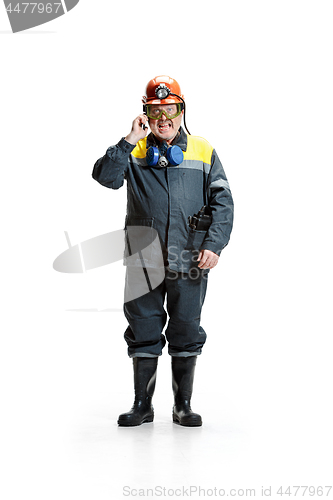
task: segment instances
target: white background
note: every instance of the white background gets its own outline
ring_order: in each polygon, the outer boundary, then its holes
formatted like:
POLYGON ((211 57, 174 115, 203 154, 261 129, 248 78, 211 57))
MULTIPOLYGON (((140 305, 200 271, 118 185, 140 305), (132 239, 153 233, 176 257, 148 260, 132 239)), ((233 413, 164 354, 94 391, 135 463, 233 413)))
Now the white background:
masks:
POLYGON ((2 232, 1 421, 4 499, 121 499, 126 485, 139 494, 139 489, 160 486, 170 490, 189 485, 205 488, 256 488, 256 496, 271 485, 273 498, 289 498, 275 494, 280 485, 332 485, 332 202, 332 1, 244 1, 118 2, 81 0, 77 7, 59 19, 26 32, 12 34, 4 8, 0 8, 1 78, 1 196, 2 232), (179 81, 187 103, 187 124, 192 134, 204 137, 217 149, 230 183, 235 203, 235 223, 229 246, 223 251, 218 267, 210 273, 209 288, 201 322, 209 337, 197 364, 193 408, 202 414, 204 425, 199 429, 180 428, 171 423, 172 402, 170 360, 166 351, 160 359, 155 399, 155 422, 133 429, 118 429, 117 416, 132 405, 132 369, 122 334, 127 324, 121 313, 124 269, 121 262, 80 275, 58 273, 51 268, 55 258, 68 247, 63 231, 68 231, 72 244, 123 227, 127 189, 112 192, 91 179, 94 162, 130 130, 132 120, 141 112, 141 98, 150 77, 168 73, 179 81))

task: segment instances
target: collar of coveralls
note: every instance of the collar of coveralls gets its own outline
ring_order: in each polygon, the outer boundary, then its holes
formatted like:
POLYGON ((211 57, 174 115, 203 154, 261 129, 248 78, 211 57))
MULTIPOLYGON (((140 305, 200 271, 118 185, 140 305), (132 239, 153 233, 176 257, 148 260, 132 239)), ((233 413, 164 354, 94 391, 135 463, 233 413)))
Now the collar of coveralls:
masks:
MULTIPOLYGON (((175 145, 179 146, 182 150, 182 151, 186 151, 187 147, 187 135, 183 129, 181 126, 176 136, 170 145, 175 145)), ((151 146, 155 146, 159 144, 159 142, 157 138, 151 133, 147 136, 147 149, 151 146)))

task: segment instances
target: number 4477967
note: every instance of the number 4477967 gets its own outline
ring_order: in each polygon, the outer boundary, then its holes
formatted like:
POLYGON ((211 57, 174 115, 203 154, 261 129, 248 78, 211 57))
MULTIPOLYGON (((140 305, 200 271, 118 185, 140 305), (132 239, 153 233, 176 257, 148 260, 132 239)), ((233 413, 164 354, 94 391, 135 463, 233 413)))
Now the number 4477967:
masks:
POLYGON ((49 14, 53 12, 56 14, 61 6, 61 3, 46 3, 48 4, 40 3, 17 3, 12 9, 12 5, 13 4, 9 3, 6 9, 9 13, 20 13, 24 14, 37 12, 38 13, 47 13, 49 14))
POLYGON ((295 486, 289 487, 284 490, 282 486, 277 490, 277 494, 283 496, 285 495, 290 496, 296 496, 299 492, 299 496, 314 496, 319 497, 324 496, 328 496, 333 486, 295 486))

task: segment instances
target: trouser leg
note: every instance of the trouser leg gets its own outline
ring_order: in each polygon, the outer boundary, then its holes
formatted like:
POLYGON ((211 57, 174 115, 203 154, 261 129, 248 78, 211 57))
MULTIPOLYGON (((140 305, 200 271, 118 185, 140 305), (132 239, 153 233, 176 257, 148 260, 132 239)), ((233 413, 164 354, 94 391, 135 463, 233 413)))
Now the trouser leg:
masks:
POLYGON ((196 272, 192 274, 184 273, 176 273, 172 270, 166 274, 167 308, 170 317, 166 331, 166 337, 169 344, 168 351, 171 356, 186 357, 199 355, 206 340, 206 334, 204 330, 200 325, 200 316, 206 293, 208 273, 195 268, 196 272))
MULTIPOLYGON (((124 337, 128 346, 128 355, 131 357, 153 357, 160 356, 165 345, 165 337, 162 332, 166 322, 167 316, 163 306, 166 292, 165 282, 163 281, 160 285, 149 292, 124 304, 124 312, 129 324, 125 332, 124 337)), ((130 280, 134 281, 137 272, 138 274, 138 279, 141 279, 142 269, 129 269, 127 272, 127 281, 126 286, 130 286, 131 282, 130 280)))

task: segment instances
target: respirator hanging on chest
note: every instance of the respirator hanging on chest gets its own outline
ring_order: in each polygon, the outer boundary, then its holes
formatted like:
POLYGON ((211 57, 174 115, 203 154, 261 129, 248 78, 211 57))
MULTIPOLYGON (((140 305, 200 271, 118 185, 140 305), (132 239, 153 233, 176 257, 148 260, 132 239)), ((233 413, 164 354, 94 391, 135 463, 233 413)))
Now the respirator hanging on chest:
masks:
POLYGON ((147 150, 146 159, 147 165, 152 166, 165 167, 170 164, 172 166, 177 166, 183 162, 184 157, 183 152, 179 146, 174 145, 163 149, 163 147, 159 150, 156 146, 152 146, 147 150))

